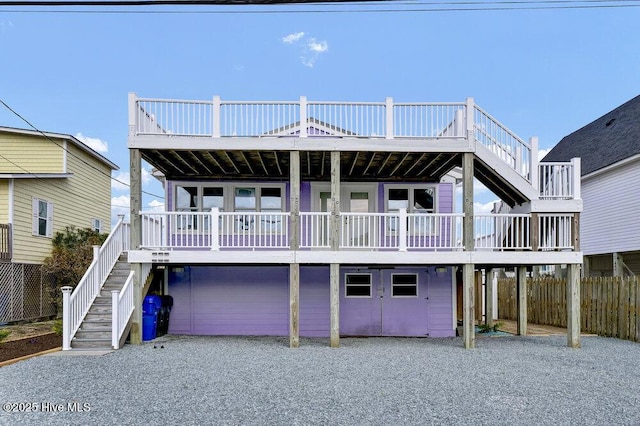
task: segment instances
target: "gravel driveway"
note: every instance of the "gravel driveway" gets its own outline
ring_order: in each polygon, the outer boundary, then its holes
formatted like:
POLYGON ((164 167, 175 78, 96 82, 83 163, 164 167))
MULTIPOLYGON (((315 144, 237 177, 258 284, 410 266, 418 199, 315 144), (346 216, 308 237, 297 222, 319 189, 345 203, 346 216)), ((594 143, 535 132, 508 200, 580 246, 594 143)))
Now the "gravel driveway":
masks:
POLYGON ((164 336, 155 343, 132 346, 101 356, 41 356, 0 369, 1 424, 146 424, 231 424, 326 425, 473 424, 640 424, 640 344, 598 337, 582 338, 582 350, 566 348, 566 337, 514 337, 478 338, 476 350, 463 350, 460 338, 443 339, 385 338, 342 339, 340 349, 330 349, 326 339, 301 339, 301 348, 288 349, 288 339, 261 337, 200 337, 164 336))

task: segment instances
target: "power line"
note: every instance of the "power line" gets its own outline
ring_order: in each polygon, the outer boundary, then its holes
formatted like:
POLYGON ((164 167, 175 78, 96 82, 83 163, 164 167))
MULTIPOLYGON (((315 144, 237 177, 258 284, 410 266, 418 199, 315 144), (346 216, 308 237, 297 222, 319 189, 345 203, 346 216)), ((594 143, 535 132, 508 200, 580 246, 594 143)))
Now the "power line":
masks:
MULTIPOLYGON (((110 179, 123 185, 130 188, 130 184, 127 183, 115 178, 109 174, 106 173, 88 162, 83 158, 77 155, 63 146, 51 138, 43 132, 37 128, 28 120, 8 105, 4 100, 0 99, 0 103, 11 112, 27 124, 34 130, 40 134, 48 140, 60 148, 65 151, 70 155, 82 162, 89 167, 104 175, 109 177, 110 179)), ((152 196, 157 198, 164 199, 164 196, 157 195, 146 191, 142 190, 142 193, 152 196)))
POLYGON ((81 6, 94 8, 99 7, 170 6, 246 6, 319 5, 332 6, 343 5, 358 6, 358 9, 306 9, 252 10, 136 10, 57 10, 53 9, 25 10, 4 10, 4 12, 57 13, 138 14, 279 14, 302 13, 382 13, 405 12, 454 12, 532 10, 624 8, 640 7, 639 0, 525 0, 467 1, 419 1, 413 2, 377 0, 328 0, 324 1, 294 0, 99 0, 95 1, 83 0, 23 0, 11 1, 0 1, 0 6, 37 6, 60 7, 81 6), (378 6, 383 3, 389 7, 369 9, 363 7, 374 5, 378 6))

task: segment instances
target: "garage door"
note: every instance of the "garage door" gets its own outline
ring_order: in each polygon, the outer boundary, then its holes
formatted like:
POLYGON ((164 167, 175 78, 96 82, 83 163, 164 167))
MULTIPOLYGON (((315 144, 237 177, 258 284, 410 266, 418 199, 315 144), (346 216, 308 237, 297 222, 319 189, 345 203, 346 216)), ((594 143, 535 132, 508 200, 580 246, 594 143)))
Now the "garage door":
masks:
POLYGON ((169 293, 174 297, 174 306, 170 315, 169 332, 175 334, 214 335, 257 335, 288 336, 288 308, 289 304, 288 283, 289 275, 287 267, 223 267, 191 266, 193 267, 171 268, 169 275, 169 293))

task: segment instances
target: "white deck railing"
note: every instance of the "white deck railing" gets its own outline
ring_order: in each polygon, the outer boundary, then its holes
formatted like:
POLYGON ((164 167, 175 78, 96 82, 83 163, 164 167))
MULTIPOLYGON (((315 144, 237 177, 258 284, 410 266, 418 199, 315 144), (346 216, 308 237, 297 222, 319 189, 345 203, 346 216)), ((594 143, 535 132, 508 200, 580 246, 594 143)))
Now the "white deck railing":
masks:
POLYGON ((541 199, 575 199, 580 198, 580 183, 581 163, 579 158, 575 158, 568 162, 542 162, 539 166, 539 186, 541 199))
POLYGON ((205 136, 212 137, 270 137, 277 136, 324 137, 328 136, 370 138, 465 138, 464 121, 467 106, 466 102, 450 103, 394 103, 390 97, 384 102, 353 102, 307 101, 306 96, 294 101, 225 101, 216 96, 210 101, 201 101, 141 98, 132 97, 130 108, 134 130, 137 135, 205 136))
MULTIPOLYGON (((289 249, 290 227, 290 213, 250 212, 219 212, 215 210, 207 213, 141 212, 142 224, 152 224, 142 229, 142 249, 205 249, 214 250, 237 249, 289 249)), ((408 213, 402 211, 386 213, 341 213, 339 219, 339 249, 419 251, 462 250, 463 222, 464 215, 459 213, 443 214, 408 213)), ((474 216, 475 248, 479 250, 532 250, 531 225, 531 214, 487 214, 474 216)), ((539 250, 558 250, 571 249, 573 245, 572 214, 540 214, 537 219, 539 250)), ((319 212, 300 212, 300 249, 327 249, 331 248, 330 231, 331 214, 319 212)))
POLYGON ((135 271, 131 271, 124 285, 121 290, 112 290, 112 345, 113 349, 119 349, 120 344, 120 340, 134 311, 134 288, 133 283, 135 275, 135 271))
POLYGON ((94 248, 94 258, 86 272, 71 293, 71 287, 63 287, 63 350, 69 350, 71 341, 106 280, 121 254, 129 248, 129 224, 124 223, 122 216, 119 220, 102 246, 94 248))

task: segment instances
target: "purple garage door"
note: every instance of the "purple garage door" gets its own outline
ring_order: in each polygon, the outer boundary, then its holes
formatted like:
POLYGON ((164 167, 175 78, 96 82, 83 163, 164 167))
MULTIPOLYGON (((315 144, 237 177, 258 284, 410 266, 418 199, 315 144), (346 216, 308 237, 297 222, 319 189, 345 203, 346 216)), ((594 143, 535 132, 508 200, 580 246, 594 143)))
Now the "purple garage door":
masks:
POLYGON ((174 306, 170 315, 169 332, 176 334, 215 335, 257 335, 288 336, 288 318, 289 297, 288 281, 289 277, 288 267, 222 267, 190 266, 192 267, 171 268, 169 276, 169 292, 174 298, 174 306))

